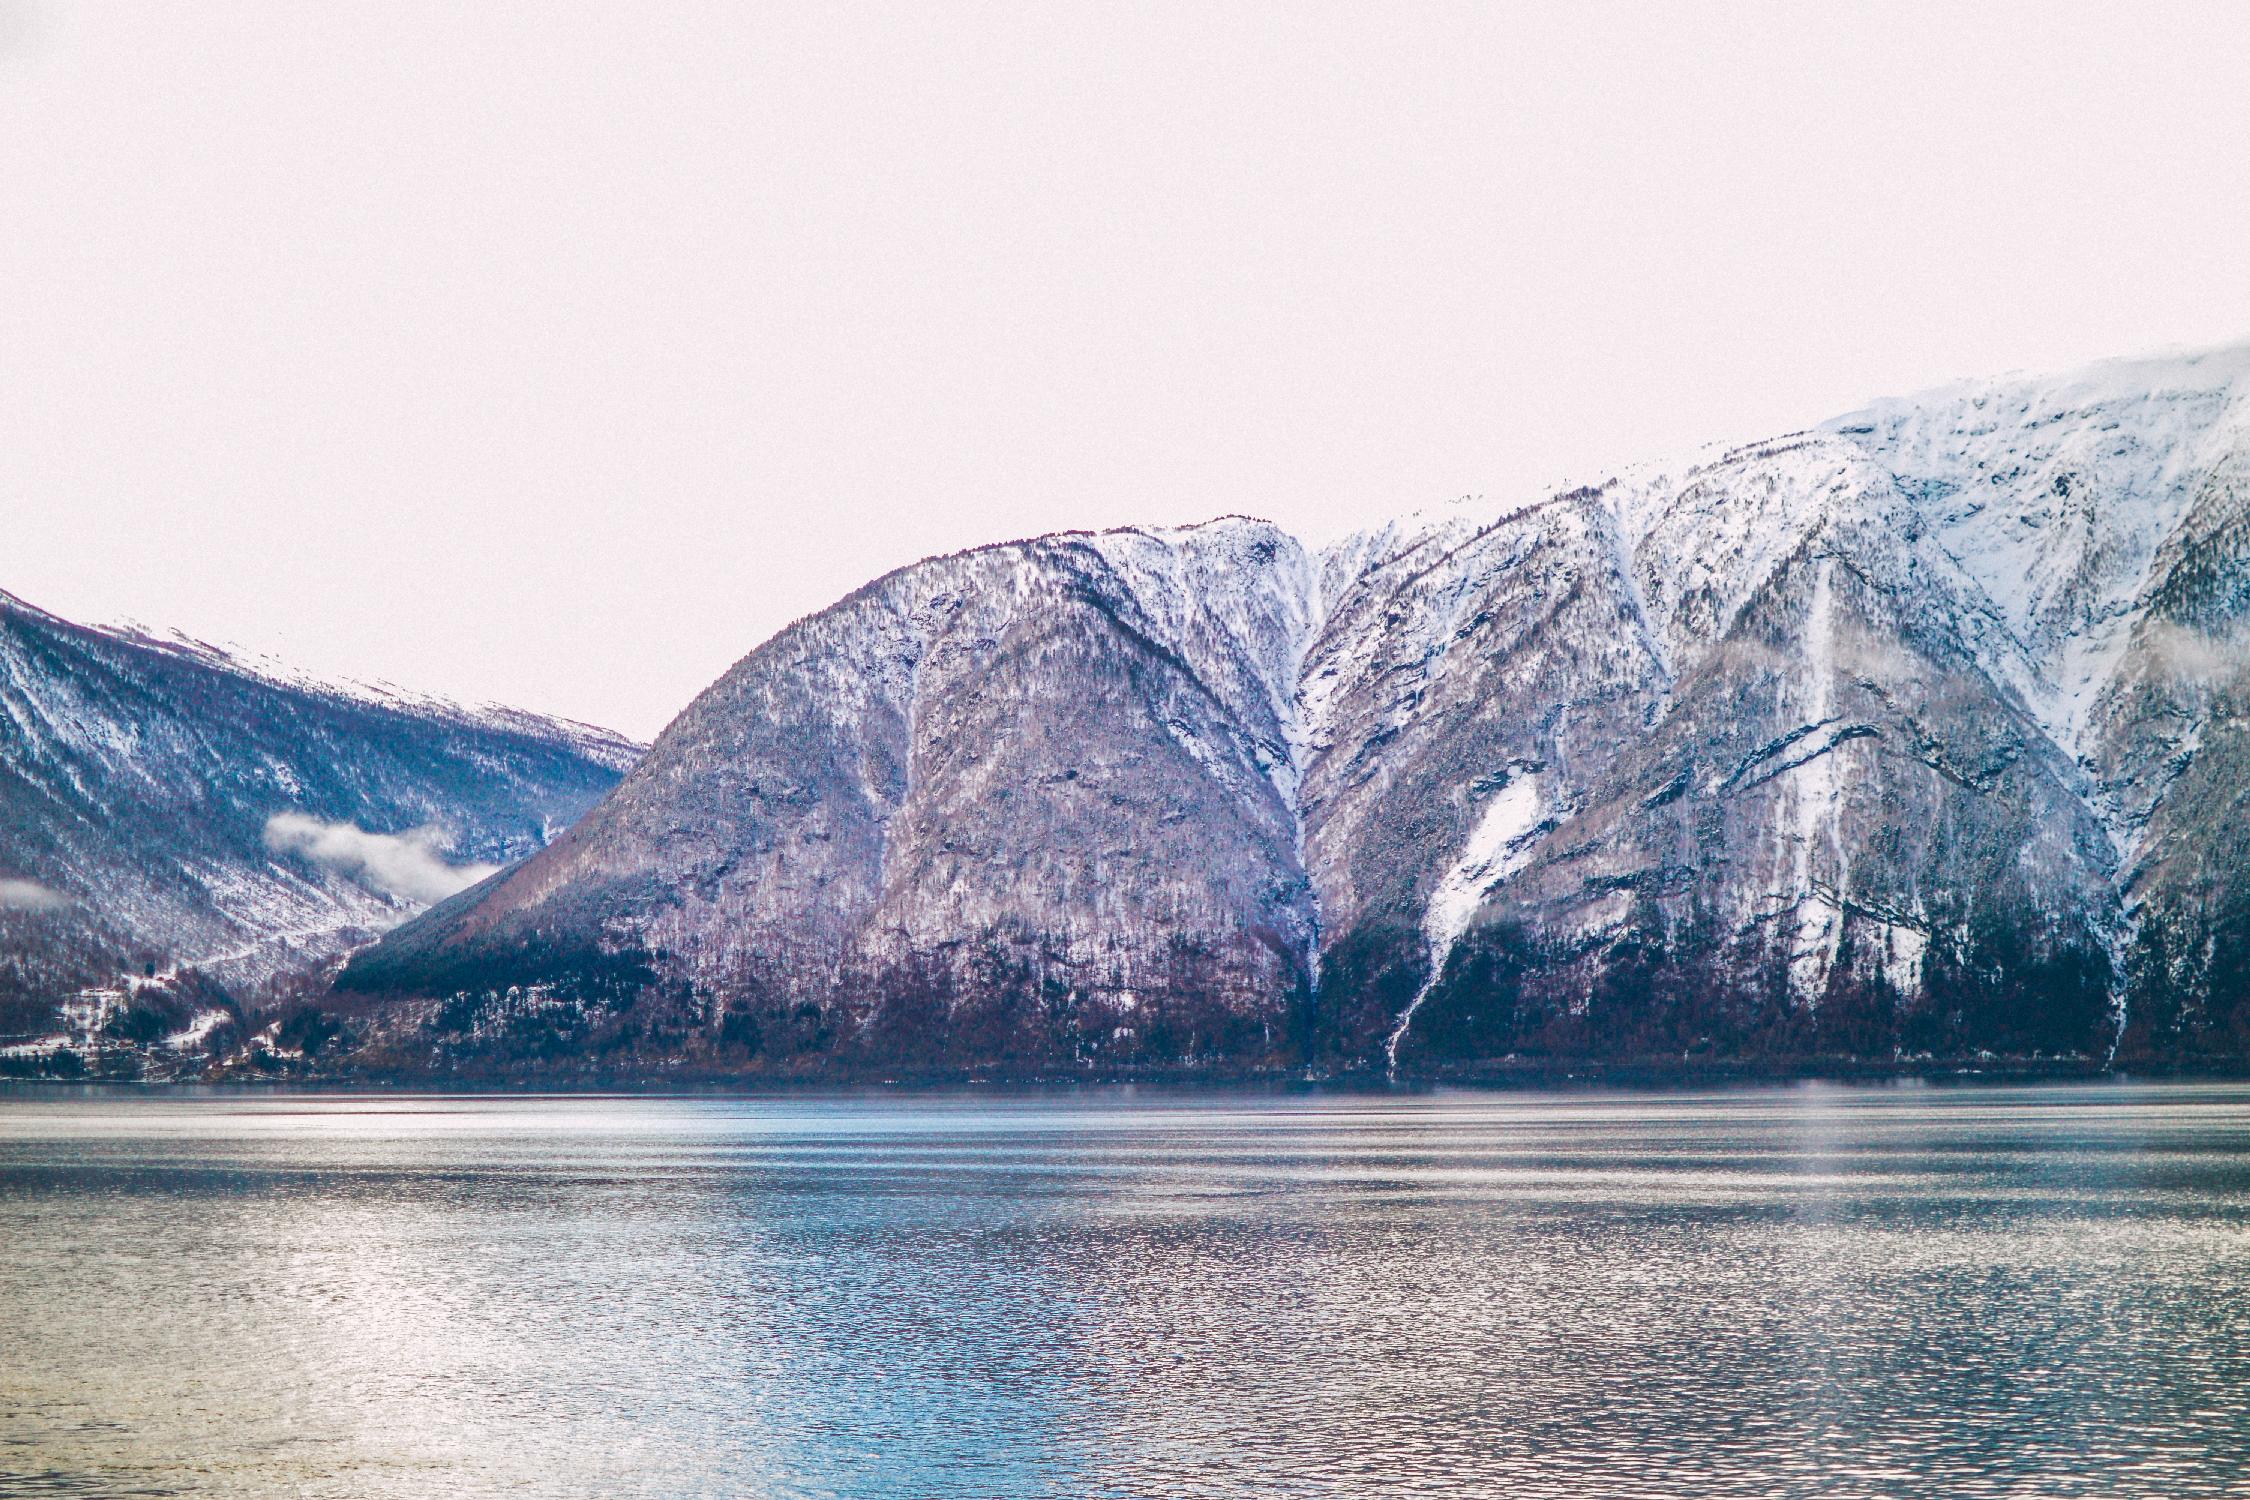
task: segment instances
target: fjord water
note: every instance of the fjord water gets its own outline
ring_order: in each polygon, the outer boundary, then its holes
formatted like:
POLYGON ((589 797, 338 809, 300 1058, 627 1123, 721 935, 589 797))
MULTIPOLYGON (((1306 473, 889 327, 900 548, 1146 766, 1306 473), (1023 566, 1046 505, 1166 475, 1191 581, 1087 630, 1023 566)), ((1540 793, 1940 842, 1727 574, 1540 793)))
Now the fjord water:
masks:
POLYGON ((904 1096, 650 1099, 6 1094, 0 1104, 0 1493, 66 1494, 693 1496, 1644 1495, 2219 1495, 2250 1487, 2250 1086, 1797 1087, 1690 1094, 904 1096))

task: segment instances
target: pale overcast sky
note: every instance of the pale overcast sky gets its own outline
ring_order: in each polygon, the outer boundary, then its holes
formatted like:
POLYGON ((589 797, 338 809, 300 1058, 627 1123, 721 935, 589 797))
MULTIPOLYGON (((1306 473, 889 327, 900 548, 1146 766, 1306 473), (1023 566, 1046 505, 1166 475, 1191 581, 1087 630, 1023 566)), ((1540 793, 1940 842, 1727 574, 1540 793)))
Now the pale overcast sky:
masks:
POLYGON ((646 736, 759 639, 888 568, 934 552, 1046 530, 1256 512, 1315 540, 1455 494, 1530 491, 1716 439, 1757 437, 1945 378, 2250 337, 2250 5, 917 5, 199 4, 0 4, 0 585, 64 615, 176 626, 334 671, 575 715, 646 736))

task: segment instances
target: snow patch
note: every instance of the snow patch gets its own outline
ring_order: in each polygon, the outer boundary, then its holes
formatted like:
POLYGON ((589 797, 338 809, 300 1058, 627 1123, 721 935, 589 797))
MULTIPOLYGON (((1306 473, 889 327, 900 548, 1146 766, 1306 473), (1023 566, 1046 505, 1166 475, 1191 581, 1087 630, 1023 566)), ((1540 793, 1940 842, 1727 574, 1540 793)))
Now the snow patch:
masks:
POLYGON ((1885 924, 1881 930, 1881 940, 1884 950, 1882 973, 1889 986, 1900 995, 1918 995, 1922 988, 1923 962, 1928 946, 1928 934, 1915 928, 1896 924, 1885 924))
POLYGON ((1420 1006, 1438 982, 1451 951, 1469 925, 1487 893, 1525 865, 1548 827, 1537 773, 1527 767, 1518 767, 1485 805, 1460 855, 1442 876, 1426 907, 1423 928, 1429 956, 1428 974, 1398 1018, 1384 1046, 1388 1069, 1395 1074, 1398 1050, 1420 1006))
MULTIPOLYGON (((1816 1004, 1839 951, 1844 927, 1842 913, 1833 902, 1815 894, 1815 845, 1825 842, 1834 869, 1833 884, 1838 891, 1848 890, 1848 860, 1837 831, 1838 769, 1834 754, 1822 754, 1802 760, 1787 783, 1792 816, 1789 896, 1796 897, 1795 933, 1790 962, 1791 993, 1803 1004, 1816 1004)), ((1820 724, 1833 720, 1835 703, 1836 641, 1832 559, 1822 558, 1817 566, 1803 640, 1809 689, 1804 712, 1807 723, 1820 724)))
POLYGON ((216 1009, 208 1009, 198 1013, 186 1028, 166 1036, 164 1046, 171 1051, 188 1051, 200 1048, 213 1031, 228 1018, 227 1012, 216 1009))
POLYGON ((1441 878, 1425 912, 1424 932, 1440 962, 1466 929, 1487 891, 1527 862, 1541 828, 1542 800, 1536 774, 1515 774, 1487 803, 1460 856, 1441 878))

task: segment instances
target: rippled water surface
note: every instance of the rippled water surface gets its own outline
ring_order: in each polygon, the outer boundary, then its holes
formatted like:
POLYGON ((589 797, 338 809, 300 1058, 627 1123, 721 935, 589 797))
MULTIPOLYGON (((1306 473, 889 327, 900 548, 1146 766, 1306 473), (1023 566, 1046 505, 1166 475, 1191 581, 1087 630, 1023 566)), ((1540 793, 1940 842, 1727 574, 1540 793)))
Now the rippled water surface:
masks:
POLYGON ((2250 1088, 2106 1086, 2006 1089, 1808 1087, 1702 1094, 1478 1094, 1384 1098, 1197 1095, 616 1100, 288 1096, 0 1096, 0 1493, 293 1496, 1052 1495, 2195 1495, 2250 1492, 2250 1088))

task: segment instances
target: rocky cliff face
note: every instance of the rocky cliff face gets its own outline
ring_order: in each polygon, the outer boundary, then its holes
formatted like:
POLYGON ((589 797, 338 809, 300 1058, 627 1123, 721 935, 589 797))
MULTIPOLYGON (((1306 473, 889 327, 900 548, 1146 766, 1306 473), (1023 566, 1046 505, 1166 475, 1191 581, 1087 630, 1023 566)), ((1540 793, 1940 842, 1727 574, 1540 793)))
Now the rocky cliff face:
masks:
POLYGON ((0 593, 0 1061, 21 1072, 107 1050, 200 1056, 236 1018, 235 1004, 393 926, 493 866, 531 854, 612 788, 638 748, 608 733, 544 719, 286 680, 208 648, 71 624, 0 593))
POLYGON ((1418 1067, 1502 1057, 2232 1057, 2250 1054, 2245 955, 2250 750, 2241 733, 2250 589, 2250 350, 1885 401, 1824 427, 1516 506, 1457 507, 1387 525, 1314 555, 1263 522, 1051 537, 934 560, 894 574, 758 648, 680 717, 614 795, 553 848, 400 930, 346 971, 353 993, 423 998, 369 1013, 405 1054, 508 1064, 536 1054, 751 1067, 1239 1062, 1418 1067))

